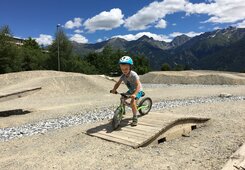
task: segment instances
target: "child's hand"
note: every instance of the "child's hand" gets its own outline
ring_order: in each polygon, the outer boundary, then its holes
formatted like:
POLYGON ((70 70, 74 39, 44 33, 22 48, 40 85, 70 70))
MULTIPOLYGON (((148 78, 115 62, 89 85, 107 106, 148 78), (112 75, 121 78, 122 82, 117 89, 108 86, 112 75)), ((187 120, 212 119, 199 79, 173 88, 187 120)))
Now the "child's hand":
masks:
POLYGON ((134 95, 133 93, 130 97, 133 99, 137 98, 136 97, 135 93, 134 95))
POLYGON ((111 92, 110 93, 116 94, 117 92, 117 91, 113 89, 109 91, 111 92))

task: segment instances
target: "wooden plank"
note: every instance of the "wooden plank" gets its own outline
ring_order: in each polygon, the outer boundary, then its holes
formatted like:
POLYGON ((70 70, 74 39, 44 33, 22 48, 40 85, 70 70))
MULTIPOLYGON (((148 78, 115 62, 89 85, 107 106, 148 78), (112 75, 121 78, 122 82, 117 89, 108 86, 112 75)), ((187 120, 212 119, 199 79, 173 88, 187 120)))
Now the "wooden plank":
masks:
POLYGON ((110 133, 108 134, 101 132, 98 133, 90 135, 92 136, 101 137, 106 140, 110 141, 114 141, 115 140, 119 143, 125 144, 123 143, 128 143, 128 145, 132 145, 132 146, 138 143, 138 142, 135 141, 130 138, 126 137, 119 136, 114 134, 113 135, 110 133))
POLYGON ((171 119, 175 119, 180 117, 181 116, 173 115, 170 116, 166 114, 158 114, 154 113, 150 113, 148 114, 140 117, 149 117, 160 118, 165 119, 163 118, 171 119))
POLYGON ((159 129, 161 128, 161 125, 157 125, 152 123, 140 121, 137 123, 140 125, 144 125, 152 128, 159 129))
POLYGON ((145 140, 147 139, 147 136, 145 135, 140 134, 135 132, 124 130, 122 131, 120 131, 120 135, 125 136, 131 137, 133 139, 140 140, 138 141, 145 140))
POLYGON ((141 143, 137 140, 139 139, 136 139, 133 137, 129 135, 123 134, 125 135, 120 135, 120 132, 119 134, 114 131, 112 133, 108 133, 101 131, 92 135, 102 134, 105 135, 112 137, 114 137, 120 139, 129 141, 133 143, 138 143, 136 144, 141 143))
POLYGON ((158 134, 161 134, 162 129, 158 129, 160 130, 156 130, 155 133, 153 133, 149 136, 148 137, 146 140, 142 141, 141 142, 138 146, 138 147, 146 145, 146 144, 154 138, 156 138, 156 137, 160 135, 158 134))
POLYGON ((126 126, 122 128, 128 129, 132 129, 143 132, 148 133, 154 133, 155 131, 160 129, 161 128, 156 128, 148 126, 138 124, 137 126, 132 126, 134 127, 130 126, 126 126))
POLYGON ((133 132, 134 133, 130 132, 132 133, 124 131, 123 131, 114 131, 109 134, 112 135, 119 137, 117 138, 121 138, 130 139, 132 141, 138 142, 139 139, 142 138, 141 140, 145 140, 145 137, 139 136, 137 136, 137 134, 133 132))
POLYGON ((103 134, 101 134, 97 133, 96 135, 92 134, 91 136, 98 137, 111 142, 115 142, 121 144, 127 145, 133 147, 136 145, 138 145, 130 141, 115 137, 116 136, 110 136, 103 134))
MULTIPOLYGON (((177 115, 170 113, 163 113, 155 112, 151 112, 147 115, 145 116, 147 116, 156 118, 166 120, 175 120, 183 116, 180 115, 178 115, 176 114, 177 115)), ((145 117, 144 115, 143 117, 145 117)))
POLYGON ((153 116, 150 116, 146 117, 139 118, 142 120, 153 120, 158 121, 162 123, 166 122, 170 122, 175 120, 178 118, 167 117, 163 117, 153 116))
POLYGON ((126 127, 122 128, 123 131, 128 131, 137 133, 143 135, 148 135, 153 133, 155 131, 147 131, 134 128, 126 127))
POLYGON ((157 121, 162 123, 169 122, 176 120, 177 118, 168 117, 164 117, 152 116, 148 116, 146 117, 145 115, 144 117, 140 117, 139 120, 150 120, 157 121))
POLYGON ((166 124, 169 124, 171 121, 166 120, 168 121, 162 121, 155 119, 150 119, 146 118, 144 119, 140 119, 139 122, 143 122, 146 123, 151 124, 162 127, 163 126, 166 124))

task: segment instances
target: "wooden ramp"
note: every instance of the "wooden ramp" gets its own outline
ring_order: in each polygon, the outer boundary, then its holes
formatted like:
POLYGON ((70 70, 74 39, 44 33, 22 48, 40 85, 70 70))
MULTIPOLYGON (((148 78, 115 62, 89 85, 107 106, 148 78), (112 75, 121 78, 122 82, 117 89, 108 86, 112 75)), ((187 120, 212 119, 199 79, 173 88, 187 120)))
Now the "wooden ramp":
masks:
POLYGON ((228 161, 225 165, 222 170, 244 170, 245 168, 245 143, 233 154, 232 155, 228 161))
POLYGON ((138 118, 138 125, 133 127, 130 125, 131 121, 131 117, 125 117, 121 123, 118 129, 113 131, 111 127, 111 123, 104 124, 93 128, 86 131, 86 134, 104 139, 105 140, 127 145, 136 148, 146 146, 152 143, 159 143, 170 140, 176 138, 180 136, 189 136, 190 131, 198 127, 205 122, 209 120, 208 118, 187 117, 185 116, 176 115, 169 113, 151 112, 147 115, 138 118))

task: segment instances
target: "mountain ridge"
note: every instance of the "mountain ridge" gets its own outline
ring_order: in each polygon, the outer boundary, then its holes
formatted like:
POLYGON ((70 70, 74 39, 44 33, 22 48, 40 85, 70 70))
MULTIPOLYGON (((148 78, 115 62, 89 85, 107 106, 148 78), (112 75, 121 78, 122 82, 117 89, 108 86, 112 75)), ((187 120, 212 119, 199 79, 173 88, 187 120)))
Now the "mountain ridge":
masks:
POLYGON ((172 68, 177 65, 181 65, 186 66, 191 69, 207 69, 229 71, 245 71, 245 56, 244 52, 245 46, 242 45, 245 38, 245 29, 243 28, 227 27, 229 28, 214 30, 216 31, 207 32, 191 38, 185 35, 181 35, 174 38, 171 42, 159 41, 149 37, 145 35, 141 37, 136 40, 128 41, 124 39, 117 37, 98 43, 92 44, 77 44, 73 42, 74 50, 76 53, 82 56, 87 54, 90 52, 99 52, 103 50, 105 46, 110 46, 114 49, 118 49, 129 52, 134 55, 143 55, 149 59, 150 65, 153 70, 160 70, 163 63, 168 63, 172 68), (240 50, 240 53, 235 52, 240 50), (235 56, 231 54, 236 54, 235 56))

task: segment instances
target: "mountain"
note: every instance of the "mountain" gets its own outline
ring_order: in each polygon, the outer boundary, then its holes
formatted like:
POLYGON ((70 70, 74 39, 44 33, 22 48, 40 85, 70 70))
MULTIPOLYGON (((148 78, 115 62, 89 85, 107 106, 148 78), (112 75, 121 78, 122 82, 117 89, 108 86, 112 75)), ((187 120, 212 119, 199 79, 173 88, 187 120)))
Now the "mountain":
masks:
POLYGON ((114 38, 101 42, 93 44, 83 44, 72 41, 74 52, 82 56, 87 54, 91 52, 101 52, 104 48, 106 46, 110 46, 114 49, 120 49, 124 51, 128 51, 133 53, 134 54, 142 54, 148 57, 149 58, 155 58, 156 53, 162 53, 164 49, 165 50, 177 47, 190 39, 190 37, 183 35, 177 37, 172 41, 174 42, 169 43, 162 41, 158 41, 145 35, 143 35, 143 36, 136 40, 130 41, 120 38, 114 38))
POLYGON ((191 38, 185 35, 181 35, 176 37, 175 37, 170 44, 171 44, 172 47, 177 47, 183 44, 189 40, 191 39, 191 38))
POLYGON ((223 48, 211 54, 200 60, 199 64, 201 68, 208 68, 214 70, 218 69, 219 70, 225 70, 240 71, 244 72, 245 70, 245 36, 244 36, 236 42, 230 45, 226 48, 223 48), (212 63, 212 65, 209 64, 212 63))
POLYGON ((124 51, 127 51, 135 55, 143 55, 149 59, 150 65, 153 70, 160 70, 163 63, 168 63, 171 67, 175 67, 177 65, 182 65, 187 67, 191 69, 207 69, 218 70, 237 71, 241 71, 245 70, 245 47, 244 43, 245 39, 245 29, 243 28, 229 27, 225 29, 219 29, 211 32, 207 32, 195 37, 191 38, 185 35, 181 35, 176 37, 170 42, 158 41, 145 35, 136 40, 130 41, 125 40, 121 38, 113 38, 99 43, 91 44, 80 44, 73 42, 74 50, 76 53, 82 56, 87 54, 90 52, 99 52, 103 50, 105 46, 110 46, 114 49, 120 49, 124 51))
POLYGON ((191 68, 196 69, 210 69, 219 70, 240 71, 245 68, 245 56, 242 56, 241 53, 244 52, 244 46, 242 46, 245 35, 245 29, 239 28, 230 27, 226 29, 221 29, 211 32, 207 32, 198 36, 194 37, 190 40, 175 49, 171 50, 170 54, 166 60, 172 65, 176 63, 186 65, 191 68), (238 64, 241 66, 231 65, 233 60, 238 60, 243 62, 243 64, 238 64), (236 50, 240 51, 242 52, 238 54, 236 50))
POLYGON ((170 48, 169 43, 167 43, 163 41, 154 40, 154 39, 149 37, 145 35, 140 38, 134 41, 129 42, 129 48, 133 47, 131 46, 137 47, 135 46, 139 47, 143 45, 152 46, 154 48, 158 48, 163 50, 168 49, 170 48))

